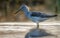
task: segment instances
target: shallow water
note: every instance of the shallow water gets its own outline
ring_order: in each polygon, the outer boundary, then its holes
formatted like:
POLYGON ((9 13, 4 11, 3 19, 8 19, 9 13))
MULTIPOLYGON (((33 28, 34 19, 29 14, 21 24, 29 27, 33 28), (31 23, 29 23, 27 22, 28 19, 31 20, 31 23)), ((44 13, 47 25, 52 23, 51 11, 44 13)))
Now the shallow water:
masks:
MULTIPOLYGON (((26 25, 26 26, 0 26, 0 38, 25 38, 25 35, 30 31, 30 29, 32 29, 35 28, 36 26, 28 26, 26 25), (27 29, 26 27, 28 27, 27 29), (30 28, 28 29, 28 28, 30 28), (24 27, 25 27, 25 28, 24 27)), ((33 37, 33 38, 56 38, 57 35, 57 38, 60 38, 60 26, 59 25, 52 25, 50 26, 50 25, 44 25, 42 26, 41 24, 40 28, 46 30, 46 32, 50 33, 50 34, 53 34, 54 36, 45 36, 45 37, 33 37)))

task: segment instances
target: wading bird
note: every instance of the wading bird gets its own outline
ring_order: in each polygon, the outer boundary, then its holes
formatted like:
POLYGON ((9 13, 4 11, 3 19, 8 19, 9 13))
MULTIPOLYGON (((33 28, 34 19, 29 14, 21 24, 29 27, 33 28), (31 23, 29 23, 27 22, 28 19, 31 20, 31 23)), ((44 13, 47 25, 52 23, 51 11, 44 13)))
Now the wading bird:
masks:
MULTIPOLYGON (((28 18, 34 22, 37 23, 37 28, 36 29, 39 29, 39 22, 42 22, 50 18, 52 18, 52 17, 56 17, 57 15, 49 15, 49 14, 41 13, 41 12, 31 11, 29 10, 28 6, 24 4, 22 4, 15 14, 17 14, 19 11, 22 10, 27 18, 28 18)), ((35 36, 39 36, 39 33, 40 31, 35 30, 32 35, 33 37, 35 35, 35 36), (36 32, 34 33, 34 32, 36 32), (36 33, 36 34, 35 34, 36 33)), ((42 32, 40 33, 40 36, 42 35, 43 36, 44 34, 42 34, 42 32)))

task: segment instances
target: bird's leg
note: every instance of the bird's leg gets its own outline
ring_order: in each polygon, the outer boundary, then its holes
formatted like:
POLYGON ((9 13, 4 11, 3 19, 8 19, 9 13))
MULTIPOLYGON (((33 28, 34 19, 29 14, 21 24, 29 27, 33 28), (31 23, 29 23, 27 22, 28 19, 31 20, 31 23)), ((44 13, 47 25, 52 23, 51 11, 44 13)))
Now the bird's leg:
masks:
POLYGON ((39 29, 39 23, 37 23, 37 29, 39 29))

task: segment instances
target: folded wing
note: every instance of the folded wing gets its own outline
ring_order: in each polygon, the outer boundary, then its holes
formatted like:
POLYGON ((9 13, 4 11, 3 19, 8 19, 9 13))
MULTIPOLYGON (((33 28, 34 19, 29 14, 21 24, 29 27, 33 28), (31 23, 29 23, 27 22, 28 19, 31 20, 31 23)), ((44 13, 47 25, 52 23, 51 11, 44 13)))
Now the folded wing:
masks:
POLYGON ((34 17, 38 17, 45 18, 56 17, 58 15, 51 15, 43 13, 37 12, 31 12, 31 16, 34 17))

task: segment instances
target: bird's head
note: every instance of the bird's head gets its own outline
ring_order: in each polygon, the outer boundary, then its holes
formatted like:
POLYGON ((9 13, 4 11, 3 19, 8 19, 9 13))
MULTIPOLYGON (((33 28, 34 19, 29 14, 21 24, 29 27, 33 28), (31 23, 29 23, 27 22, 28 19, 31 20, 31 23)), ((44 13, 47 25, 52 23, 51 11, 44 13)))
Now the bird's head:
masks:
POLYGON ((19 12, 20 10, 24 10, 22 11, 27 10, 29 11, 29 9, 27 5, 23 4, 19 7, 19 8, 15 14, 19 12))

